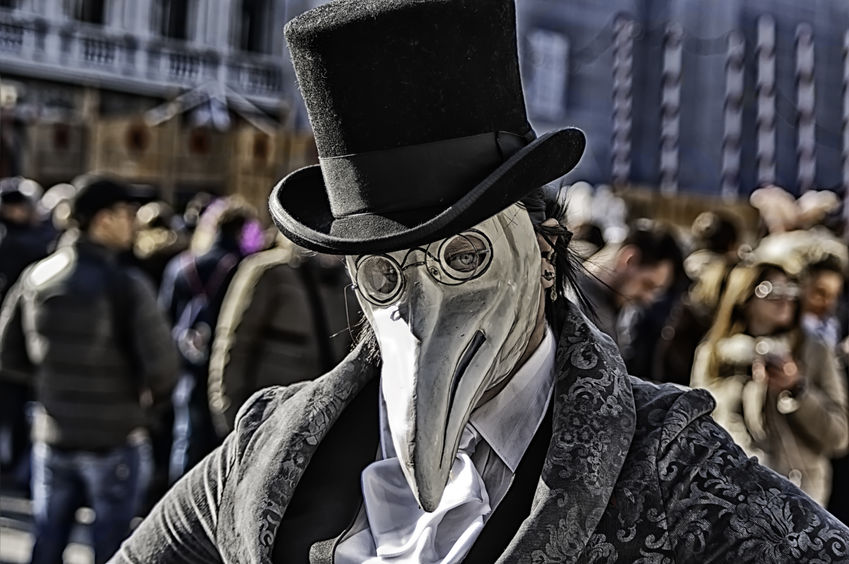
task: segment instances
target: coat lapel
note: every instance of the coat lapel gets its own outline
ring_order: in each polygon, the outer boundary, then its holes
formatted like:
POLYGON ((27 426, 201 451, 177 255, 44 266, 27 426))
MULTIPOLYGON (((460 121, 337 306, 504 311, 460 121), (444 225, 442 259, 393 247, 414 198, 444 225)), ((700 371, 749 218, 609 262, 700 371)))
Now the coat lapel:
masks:
POLYGON ((555 386, 552 438, 530 514, 498 562, 575 562, 584 551, 605 510, 629 449, 634 432, 636 417, 630 381, 618 350, 612 340, 591 324, 575 306, 570 304, 556 354, 558 377, 555 386))
POLYGON ((227 562, 270 563, 276 533, 294 490, 318 446, 344 409, 369 381, 377 375, 378 369, 367 361, 361 345, 332 371, 315 381, 309 383, 287 400, 285 409, 274 409, 269 418, 257 428, 228 480, 228 484, 235 484, 234 488, 225 494, 227 504, 233 508, 229 511, 222 511, 218 531, 229 531, 230 538, 221 552, 227 562))

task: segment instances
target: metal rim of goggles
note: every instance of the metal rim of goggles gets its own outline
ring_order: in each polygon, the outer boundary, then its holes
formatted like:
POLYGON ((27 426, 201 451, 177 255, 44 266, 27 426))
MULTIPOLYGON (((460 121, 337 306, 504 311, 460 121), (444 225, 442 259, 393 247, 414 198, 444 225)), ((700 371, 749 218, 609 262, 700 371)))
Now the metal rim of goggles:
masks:
POLYGON ((401 262, 387 254, 369 254, 358 257, 355 263, 355 282, 354 287, 366 300, 375 305, 385 306, 395 302, 402 295, 405 285, 404 271, 412 267, 424 265, 431 278, 437 282, 446 285, 458 285, 477 278, 484 274, 491 263, 493 255, 491 241, 483 232, 471 229, 423 247, 415 247, 408 249, 401 262), (423 253, 424 259, 413 262, 406 262, 416 250, 423 253))
POLYGON ((768 280, 760 283, 755 287, 754 294, 757 298, 770 301, 789 300, 797 300, 800 294, 799 286, 794 283, 774 283, 768 280))

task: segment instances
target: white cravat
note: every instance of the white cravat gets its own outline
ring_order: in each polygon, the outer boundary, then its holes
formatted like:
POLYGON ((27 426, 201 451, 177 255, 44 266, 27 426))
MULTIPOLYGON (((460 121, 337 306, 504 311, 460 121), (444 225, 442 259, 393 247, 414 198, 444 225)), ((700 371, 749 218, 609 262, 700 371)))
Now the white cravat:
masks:
POLYGON ((383 459, 366 467, 361 476, 364 507, 349 536, 337 546, 334 561, 338 564, 381 564, 388 563, 445 564, 461 562, 474 544, 491 512, 507 491, 518 463, 545 415, 552 390, 555 343, 551 331, 547 330, 543 342, 498 396, 474 412, 461 437, 460 446, 442 499, 434 512, 428 513, 420 509, 404 477, 389 436, 383 408, 381 414, 383 459))
MULTIPOLYGON (((431 563, 450 564, 462 561, 483 528, 485 516, 490 512, 489 499, 482 480, 470 457, 479 438, 468 424, 461 438, 461 447, 455 459, 447 486, 437 508, 431 514, 419 508, 403 474, 397 457, 371 463, 362 473, 362 483, 365 511, 370 527, 351 538, 350 549, 359 549, 360 561, 370 564, 397 563, 431 563)), ((337 551, 337 562, 341 562, 348 550, 337 551)))

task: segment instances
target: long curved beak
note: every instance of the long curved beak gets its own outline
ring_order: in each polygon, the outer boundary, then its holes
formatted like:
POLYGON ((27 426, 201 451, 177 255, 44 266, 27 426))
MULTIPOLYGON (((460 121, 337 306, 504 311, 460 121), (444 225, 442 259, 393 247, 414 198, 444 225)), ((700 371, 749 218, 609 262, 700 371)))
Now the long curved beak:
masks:
POLYGON ((392 338, 381 342, 381 351, 384 361, 382 386, 393 443, 407 481, 417 501, 426 512, 435 510, 441 498, 453 464, 462 430, 481 392, 482 377, 466 377, 475 374, 486 374, 486 362, 480 363, 479 353, 485 348, 486 340, 484 333, 478 330, 457 331, 457 316, 428 316, 430 321, 436 320, 436 327, 428 328, 427 339, 421 340, 416 323, 397 323, 393 325, 392 338), (447 321, 454 324, 453 331, 438 326, 447 321))

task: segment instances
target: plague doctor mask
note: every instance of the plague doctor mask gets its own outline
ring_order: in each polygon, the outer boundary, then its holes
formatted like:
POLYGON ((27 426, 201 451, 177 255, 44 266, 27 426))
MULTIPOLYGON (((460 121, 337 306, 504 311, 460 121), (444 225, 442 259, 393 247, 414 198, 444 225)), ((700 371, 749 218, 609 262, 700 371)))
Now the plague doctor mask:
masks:
POLYGON ((347 265, 356 288, 359 300, 379 344, 382 360, 381 387, 394 448, 409 486, 424 510, 431 511, 438 505, 449 476, 463 429, 482 396, 509 376, 526 349, 536 323, 540 299, 540 251, 528 213, 516 204, 470 229, 432 243, 400 251, 347 257, 347 265))

